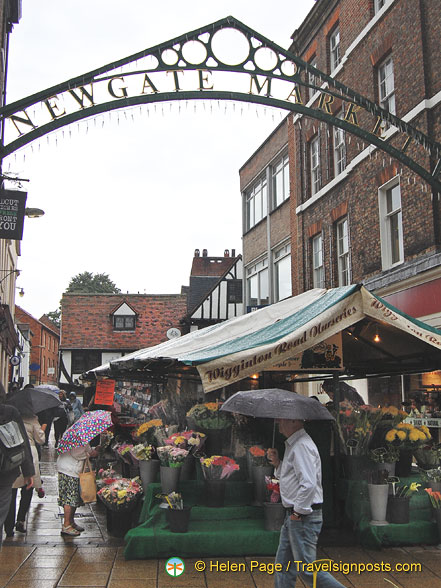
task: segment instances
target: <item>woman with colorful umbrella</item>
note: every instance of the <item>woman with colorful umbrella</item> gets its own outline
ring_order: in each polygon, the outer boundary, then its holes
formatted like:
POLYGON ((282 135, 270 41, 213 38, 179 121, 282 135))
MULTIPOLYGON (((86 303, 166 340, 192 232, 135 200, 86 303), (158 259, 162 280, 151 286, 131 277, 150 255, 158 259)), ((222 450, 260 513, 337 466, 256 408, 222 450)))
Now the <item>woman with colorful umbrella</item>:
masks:
POLYGON ((106 411, 96 411, 90 413, 86 413, 65 432, 60 442, 57 450, 59 455, 57 461, 59 494, 58 503, 64 509, 64 518, 61 531, 61 535, 78 536, 85 529, 75 523, 74 517, 77 507, 82 504, 80 490, 79 475, 83 468, 84 462, 88 457, 96 457, 100 451, 91 448, 88 442, 112 425, 111 413, 106 411))

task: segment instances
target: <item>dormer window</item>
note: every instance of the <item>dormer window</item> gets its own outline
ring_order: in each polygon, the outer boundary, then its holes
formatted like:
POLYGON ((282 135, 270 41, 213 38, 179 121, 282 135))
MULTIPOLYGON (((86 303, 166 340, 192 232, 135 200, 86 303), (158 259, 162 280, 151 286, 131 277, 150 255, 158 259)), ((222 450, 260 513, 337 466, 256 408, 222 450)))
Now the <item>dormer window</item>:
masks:
POLYGON ((125 301, 110 313, 114 331, 135 331, 136 327, 136 320, 138 316, 134 309, 129 306, 125 301))
POLYGON ((135 330, 135 316, 113 316, 113 325, 115 330, 125 330, 123 331, 131 330, 135 330))

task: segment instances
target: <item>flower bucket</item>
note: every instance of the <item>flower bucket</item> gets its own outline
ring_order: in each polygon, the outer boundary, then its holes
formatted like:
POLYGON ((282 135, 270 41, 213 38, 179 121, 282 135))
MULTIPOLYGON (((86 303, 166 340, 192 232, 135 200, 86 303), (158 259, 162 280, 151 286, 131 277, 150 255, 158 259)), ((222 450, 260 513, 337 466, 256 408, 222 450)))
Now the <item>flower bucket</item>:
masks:
POLYGON ((147 491, 148 485, 151 483, 156 482, 160 464, 159 460, 139 460, 139 465, 140 475, 144 491, 144 495, 147 491))
POLYGON ((180 468, 180 478, 179 476, 180 481, 185 481, 194 479, 195 475, 195 460, 193 455, 189 454, 185 460, 180 468))
POLYGON ((205 487, 206 506, 211 507, 224 507, 225 491, 226 480, 206 480, 204 481, 205 487))
POLYGON ((372 461, 365 455, 343 455, 343 459, 344 477, 347 479, 356 480, 360 480, 365 479, 365 471, 372 468, 372 461))
POLYGON ((397 524, 409 524, 409 511, 410 501, 409 497, 389 496, 387 515, 387 519, 390 523, 397 524))
POLYGON ((176 533, 184 533, 188 531, 189 524, 191 512, 191 507, 186 506, 182 509, 168 509, 166 512, 166 518, 171 532, 176 533))
POLYGON ((396 467, 395 469, 396 475, 400 478, 408 477, 411 475, 412 467, 412 449, 400 449, 400 455, 399 459, 396 463, 396 467))
POLYGON ((160 465, 160 474, 161 488, 163 493, 166 494, 177 491, 178 484, 180 472, 180 467, 170 467, 160 465))
POLYGON ((252 466, 252 476, 254 495, 253 506, 263 506, 265 499, 266 493, 266 489, 265 476, 271 476, 273 472, 274 467, 270 465, 268 466, 252 466))
POLYGON ((378 471, 385 470, 388 472, 388 476, 391 477, 395 476, 396 464, 396 462, 387 462, 383 463, 375 463, 375 465, 374 469, 378 471))
POLYGON ((386 519, 386 514, 387 510, 389 486, 388 484, 368 484, 368 489, 371 512, 372 519, 369 523, 374 526, 383 526, 389 524, 386 519))
POLYGON ((264 526, 265 530, 270 531, 280 531, 281 527, 283 524, 285 517, 285 509, 280 501, 279 503, 264 502, 264 526))

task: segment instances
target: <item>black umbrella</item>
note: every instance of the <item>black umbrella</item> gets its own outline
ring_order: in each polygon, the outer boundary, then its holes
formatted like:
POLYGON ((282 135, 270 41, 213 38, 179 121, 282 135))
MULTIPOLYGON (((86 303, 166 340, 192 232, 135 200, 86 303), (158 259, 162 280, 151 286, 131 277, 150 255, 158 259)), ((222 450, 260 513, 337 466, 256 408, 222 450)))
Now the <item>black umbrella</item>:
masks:
POLYGON ((7 397, 6 402, 16 407, 23 417, 30 417, 43 411, 49 409, 62 405, 62 403, 55 391, 44 387, 38 388, 28 387, 22 389, 7 397))
MULTIPOLYGON (((335 420, 328 410, 316 399, 307 397, 293 392, 281 389, 258 389, 260 390, 243 391, 237 392, 223 403, 221 410, 242 414, 255 417, 280 419, 317 420, 335 420)), ((273 446, 274 444, 274 431, 273 433, 273 446)))

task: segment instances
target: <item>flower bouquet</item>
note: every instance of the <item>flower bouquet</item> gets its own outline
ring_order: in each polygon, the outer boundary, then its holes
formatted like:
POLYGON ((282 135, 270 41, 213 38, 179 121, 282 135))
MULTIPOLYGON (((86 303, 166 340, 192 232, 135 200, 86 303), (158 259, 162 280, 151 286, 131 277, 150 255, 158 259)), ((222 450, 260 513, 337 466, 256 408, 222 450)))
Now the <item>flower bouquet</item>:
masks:
POLYGON ((441 509, 441 492, 432 490, 432 488, 425 488, 425 491, 428 493, 432 507, 435 509, 441 509))
POLYGON ((100 435, 100 446, 103 451, 109 447, 114 437, 114 435, 111 431, 107 430, 104 430, 100 435))
POLYGON ((176 492, 172 492, 168 494, 163 493, 154 495, 156 498, 160 498, 163 502, 167 503, 170 509, 178 510, 182 510, 184 508, 183 503, 183 499, 181 493, 176 492))
POLYGON ((96 480, 97 489, 100 489, 113 483, 122 476, 114 470, 114 469, 110 467, 106 469, 101 468, 97 471, 96 480))
POLYGON ((130 465, 137 465, 137 461, 134 460, 131 454, 133 448, 133 444, 123 443, 113 445, 113 449, 117 456, 124 462, 130 465))
POLYGON ((395 484, 392 484, 392 495, 397 498, 411 498, 414 493, 418 491, 421 486, 421 484, 414 482, 409 485, 396 486, 395 484))
POLYGON ((154 457, 155 453, 155 448, 151 445, 141 443, 141 444, 134 445, 130 451, 132 457, 139 461, 146 461, 150 460, 154 457))
POLYGON ((137 478, 133 479, 121 478, 106 486, 99 490, 98 495, 101 500, 110 510, 115 511, 127 510, 132 508, 141 494, 142 490, 137 478))
POLYGON ((227 480, 234 472, 240 470, 239 466, 234 459, 224 456, 214 455, 210 457, 201 457, 200 460, 204 477, 207 480, 227 480))
POLYGON ((251 462, 253 466, 266 466, 270 465, 267 459, 266 454, 266 450, 256 445, 254 445, 248 449, 251 458, 251 462))
POLYGON ((166 467, 176 468, 181 467, 188 454, 188 450, 173 446, 169 445, 165 445, 157 448, 157 452, 160 462, 161 466, 166 467))
POLYGON ((281 503, 280 489, 279 480, 275 478, 271 478, 270 476, 265 476, 265 481, 267 494, 268 498, 268 502, 275 503, 281 503))
POLYGON ((338 433, 343 453, 350 455, 366 455, 368 451, 368 447, 376 428, 382 417, 380 409, 368 405, 364 405, 355 407, 345 401, 340 403, 340 407, 336 420, 338 433))
POLYGON ((134 433, 134 437, 138 442, 150 444, 154 442, 154 436, 156 429, 160 428, 164 428, 163 420, 159 419, 152 419, 142 424, 138 427, 134 433))
POLYGON ((418 427, 408 423, 401 422, 386 433, 385 440, 388 443, 392 446, 402 449, 406 449, 415 450, 427 444, 432 439, 428 428, 424 425, 418 427))
POLYGON ((220 411, 222 403, 218 402, 208 402, 194 405, 187 413, 187 417, 192 420, 197 428, 208 429, 225 429, 231 427, 233 422, 233 419, 230 413, 220 411))
POLYGON ((165 440, 165 444, 187 450, 192 453, 197 451, 201 449, 206 439, 206 434, 199 432, 190 430, 188 431, 178 432, 174 433, 165 440))

